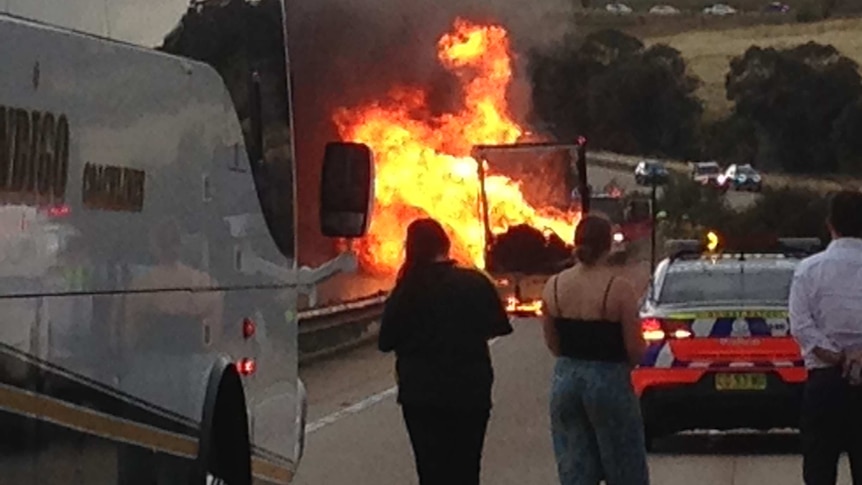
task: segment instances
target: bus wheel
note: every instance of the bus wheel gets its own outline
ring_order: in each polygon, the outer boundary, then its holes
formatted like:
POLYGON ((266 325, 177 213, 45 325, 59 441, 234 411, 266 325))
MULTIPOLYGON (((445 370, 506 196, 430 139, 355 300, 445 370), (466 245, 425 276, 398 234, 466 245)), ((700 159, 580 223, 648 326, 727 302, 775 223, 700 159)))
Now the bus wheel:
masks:
POLYGON ((249 436, 246 402, 241 378, 235 366, 225 359, 219 359, 210 371, 201 423, 201 431, 193 483, 203 485, 252 485, 251 461, 251 448, 249 436))

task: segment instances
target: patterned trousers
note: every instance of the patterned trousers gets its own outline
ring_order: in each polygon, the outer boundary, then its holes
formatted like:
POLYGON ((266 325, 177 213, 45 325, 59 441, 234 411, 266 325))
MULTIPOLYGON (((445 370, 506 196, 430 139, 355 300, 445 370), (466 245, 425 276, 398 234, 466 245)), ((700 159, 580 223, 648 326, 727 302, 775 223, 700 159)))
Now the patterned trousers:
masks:
POLYGON ((637 399, 631 386, 630 369, 626 364, 581 360, 562 357, 557 360, 553 377, 550 408, 553 443, 561 485, 598 485, 603 479, 607 485, 649 485, 649 480, 643 424, 637 399))

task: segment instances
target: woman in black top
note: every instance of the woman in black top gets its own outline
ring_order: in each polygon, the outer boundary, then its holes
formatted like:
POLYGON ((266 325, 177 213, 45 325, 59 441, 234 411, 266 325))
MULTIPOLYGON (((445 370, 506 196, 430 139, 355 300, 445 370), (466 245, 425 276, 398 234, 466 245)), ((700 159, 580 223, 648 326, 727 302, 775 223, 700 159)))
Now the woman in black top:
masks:
POLYGON ((551 394, 551 428, 561 485, 598 485, 602 479, 608 485, 649 485, 643 425, 638 402, 631 383, 630 370, 642 357, 645 345, 641 333, 637 312, 637 296, 630 282, 616 275, 619 271, 607 262, 611 243, 611 224, 605 219, 588 215, 578 226, 575 239, 578 264, 549 279, 544 291, 544 330, 547 347, 556 358, 551 394))
POLYGON ((501 300, 490 280, 478 271, 458 267, 449 258, 450 241, 441 225, 431 218, 412 222, 407 230, 405 262, 399 273, 397 283, 385 305, 379 338, 379 349, 384 352, 395 351, 397 357, 396 368, 399 391, 398 396, 414 452, 420 485, 479 485, 481 455, 490 408, 493 374, 488 344, 489 339, 513 332, 501 300))

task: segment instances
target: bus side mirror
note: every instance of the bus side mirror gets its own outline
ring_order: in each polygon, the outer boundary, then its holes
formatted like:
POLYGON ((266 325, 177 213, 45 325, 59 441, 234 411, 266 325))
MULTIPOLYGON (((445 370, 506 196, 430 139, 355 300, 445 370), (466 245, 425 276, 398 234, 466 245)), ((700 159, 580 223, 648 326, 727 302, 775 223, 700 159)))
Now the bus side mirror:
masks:
POLYGON ((369 225, 374 195, 373 187, 374 181, 374 172, 372 152, 367 145, 357 143, 333 142, 326 145, 323 163, 320 191, 320 225, 323 236, 338 238, 356 238, 365 235, 369 225))

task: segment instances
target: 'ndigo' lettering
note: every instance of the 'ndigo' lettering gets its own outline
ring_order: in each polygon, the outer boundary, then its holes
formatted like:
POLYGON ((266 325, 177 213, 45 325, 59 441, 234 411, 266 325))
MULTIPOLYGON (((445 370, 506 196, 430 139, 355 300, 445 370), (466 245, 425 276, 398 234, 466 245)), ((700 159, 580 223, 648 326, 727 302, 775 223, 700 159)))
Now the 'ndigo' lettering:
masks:
POLYGON ((0 194, 5 195, 21 194, 29 202, 41 204, 56 204, 65 202, 68 174, 70 131, 68 120, 65 115, 56 115, 50 112, 32 111, 4 106, 0 106, 0 194))

